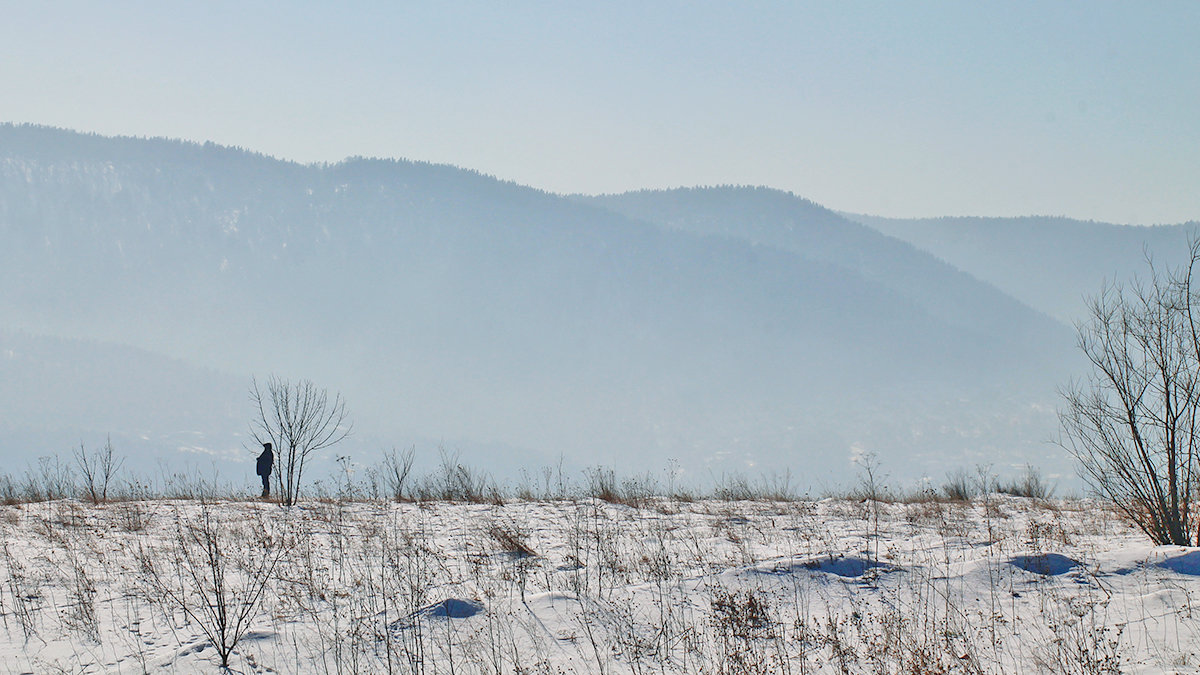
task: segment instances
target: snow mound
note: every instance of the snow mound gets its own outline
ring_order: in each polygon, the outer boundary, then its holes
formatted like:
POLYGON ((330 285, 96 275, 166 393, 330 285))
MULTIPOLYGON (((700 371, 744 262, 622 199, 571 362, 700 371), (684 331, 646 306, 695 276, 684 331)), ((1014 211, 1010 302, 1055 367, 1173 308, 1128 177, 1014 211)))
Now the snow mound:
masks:
POLYGON ((1045 553, 1043 554, 1013 556, 1008 562, 1019 569, 1044 576, 1057 576, 1065 574, 1080 566, 1079 562, 1069 557, 1055 553, 1045 553))
POLYGON ((441 602, 432 604, 415 611, 409 615, 407 620, 392 622, 392 628, 410 628, 420 619, 469 619, 473 616, 480 614, 484 611, 484 603, 473 601, 466 601, 456 598, 447 598, 441 602))
POLYGON ((861 577, 871 570, 877 570, 881 572, 893 571, 891 566, 864 558, 853 556, 846 556, 837 558, 819 559, 808 562, 805 566, 809 569, 834 575, 845 578, 857 578, 861 577))
POLYGON ((1156 566, 1180 574, 1190 576, 1200 576, 1200 550, 1191 550, 1180 555, 1168 558, 1160 562, 1155 563, 1156 566))
POLYGON ((473 617, 484 611, 484 605, 478 601, 450 598, 417 611, 415 616, 434 618, 461 619, 473 617))
POLYGON ((752 569, 755 573, 781 576, 803 572, 816 572, 834 575, 842 578, 853 579, 862 577, 872 570, 880 572, 891 572, 900 569, 893 566, 857 556, 823 556, 817 558, 762 565, 752 569))
POLYGON ((424 607, 401 619, 388 623, 387 628, 393 631, 405 631, 413 628, 423 620, 434 619, 465 619, 473 617, 483 612, 486 607, 478 601, 449 598, 434 604, 424 607))

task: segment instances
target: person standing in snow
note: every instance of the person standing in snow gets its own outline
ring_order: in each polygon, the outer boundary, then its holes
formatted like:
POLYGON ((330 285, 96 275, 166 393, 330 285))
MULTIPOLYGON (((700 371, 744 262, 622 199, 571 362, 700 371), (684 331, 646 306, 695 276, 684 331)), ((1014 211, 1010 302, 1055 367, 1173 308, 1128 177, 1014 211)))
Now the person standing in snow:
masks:
POLYGON ((270 497, 270 478, 272 473, 274 457, 271 443, 268 442, 263 444, 263 451, 258 457, 256 471, 261 478, 263 488, 261 497, 265 498, 270 497))

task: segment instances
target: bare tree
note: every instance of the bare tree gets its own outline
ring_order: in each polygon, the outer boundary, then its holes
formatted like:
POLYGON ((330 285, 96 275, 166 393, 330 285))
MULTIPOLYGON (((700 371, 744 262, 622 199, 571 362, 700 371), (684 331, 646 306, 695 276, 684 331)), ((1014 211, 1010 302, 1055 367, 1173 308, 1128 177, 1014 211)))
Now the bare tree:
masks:
POLYGON ((251 397, 257 411, 257 417, 252 424, 253 437, 260 443, 271 442, 275 448, 276 459, 274 473, 281 504, 288 506, 295 505, 306 461, 314 452, 327 448, 345 439, 351 431, 351 423, 346 413, 344 401, 338 393, 331 399, 327 391, 308 380, 293 382, 270 375, 263 390, 256 380, 252 380, 251 397))
POLYGON ((1078 326, 1080 348, 1092 366, 1090 375, 1064 389, 1065 407, 1059 414, 1063 433, 1060 443, 1079 461, 1084 480, 1159 544, 1194 545, 1200 542, 1199 522, 1192 502, 1200 485, 1197 472, 1197 417, 1200 412, 1200 333, 1196 313, 1200 299, 1193 287, 1193 271, 1200 260, 1200 241, 1191 243, 1191 260, 1181 268, 1160 271, 1151 263, 1149 280, 1108 286, 1090 302, 1090 318, 1078 326))

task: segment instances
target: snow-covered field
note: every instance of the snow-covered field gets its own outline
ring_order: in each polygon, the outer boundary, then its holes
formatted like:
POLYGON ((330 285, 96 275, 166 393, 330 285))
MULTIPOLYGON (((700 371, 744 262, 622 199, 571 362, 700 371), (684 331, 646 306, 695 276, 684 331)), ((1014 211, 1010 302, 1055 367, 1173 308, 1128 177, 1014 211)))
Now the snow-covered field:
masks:
POLYGON ((1192 608, 1200 598, 1200 550, 1150 546, 1145 537, 1092 501, 1034 501, 994 494, 971 502, 885 503, 839 499, 779 502, 650 500, 637 506, 587 499, 480 504, 311 501, 289 509, 261 502, 127 501, 97 506, 70 500, 0 507, 0 631, 0 672, 220 672, 220 654, 213 641, 232 647, 228 663, 233 672, 569 673, 1050 672, 1193 672, 1200 667, 1200 619, 1192 608))

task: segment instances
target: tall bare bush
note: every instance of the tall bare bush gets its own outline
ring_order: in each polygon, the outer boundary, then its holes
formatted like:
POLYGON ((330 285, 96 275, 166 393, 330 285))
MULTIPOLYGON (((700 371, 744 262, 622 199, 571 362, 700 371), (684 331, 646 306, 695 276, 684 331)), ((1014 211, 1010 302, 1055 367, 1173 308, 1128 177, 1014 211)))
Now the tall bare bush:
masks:
POLYGON ((1060 414, 1063 446, 1079 461, 1085 481, 1159 544, 1194 545, 1200 542, 1199 522, 1193 504, 1197 489, 1197 418, 1200 411, 1200 328, 1197 324, 1200 298, 1193 286, 1193 274, 1200 257, 1200 240, 1191 244, 1191 261, 1181 268, 1160 271, 1151 264, 1148 280, 1109 286, 1090 302, 1090 318, 1078 326, 1078 345, 1093 367, 1085 379, 1070 384, 1064 391, 1065 407, 1060 414))

